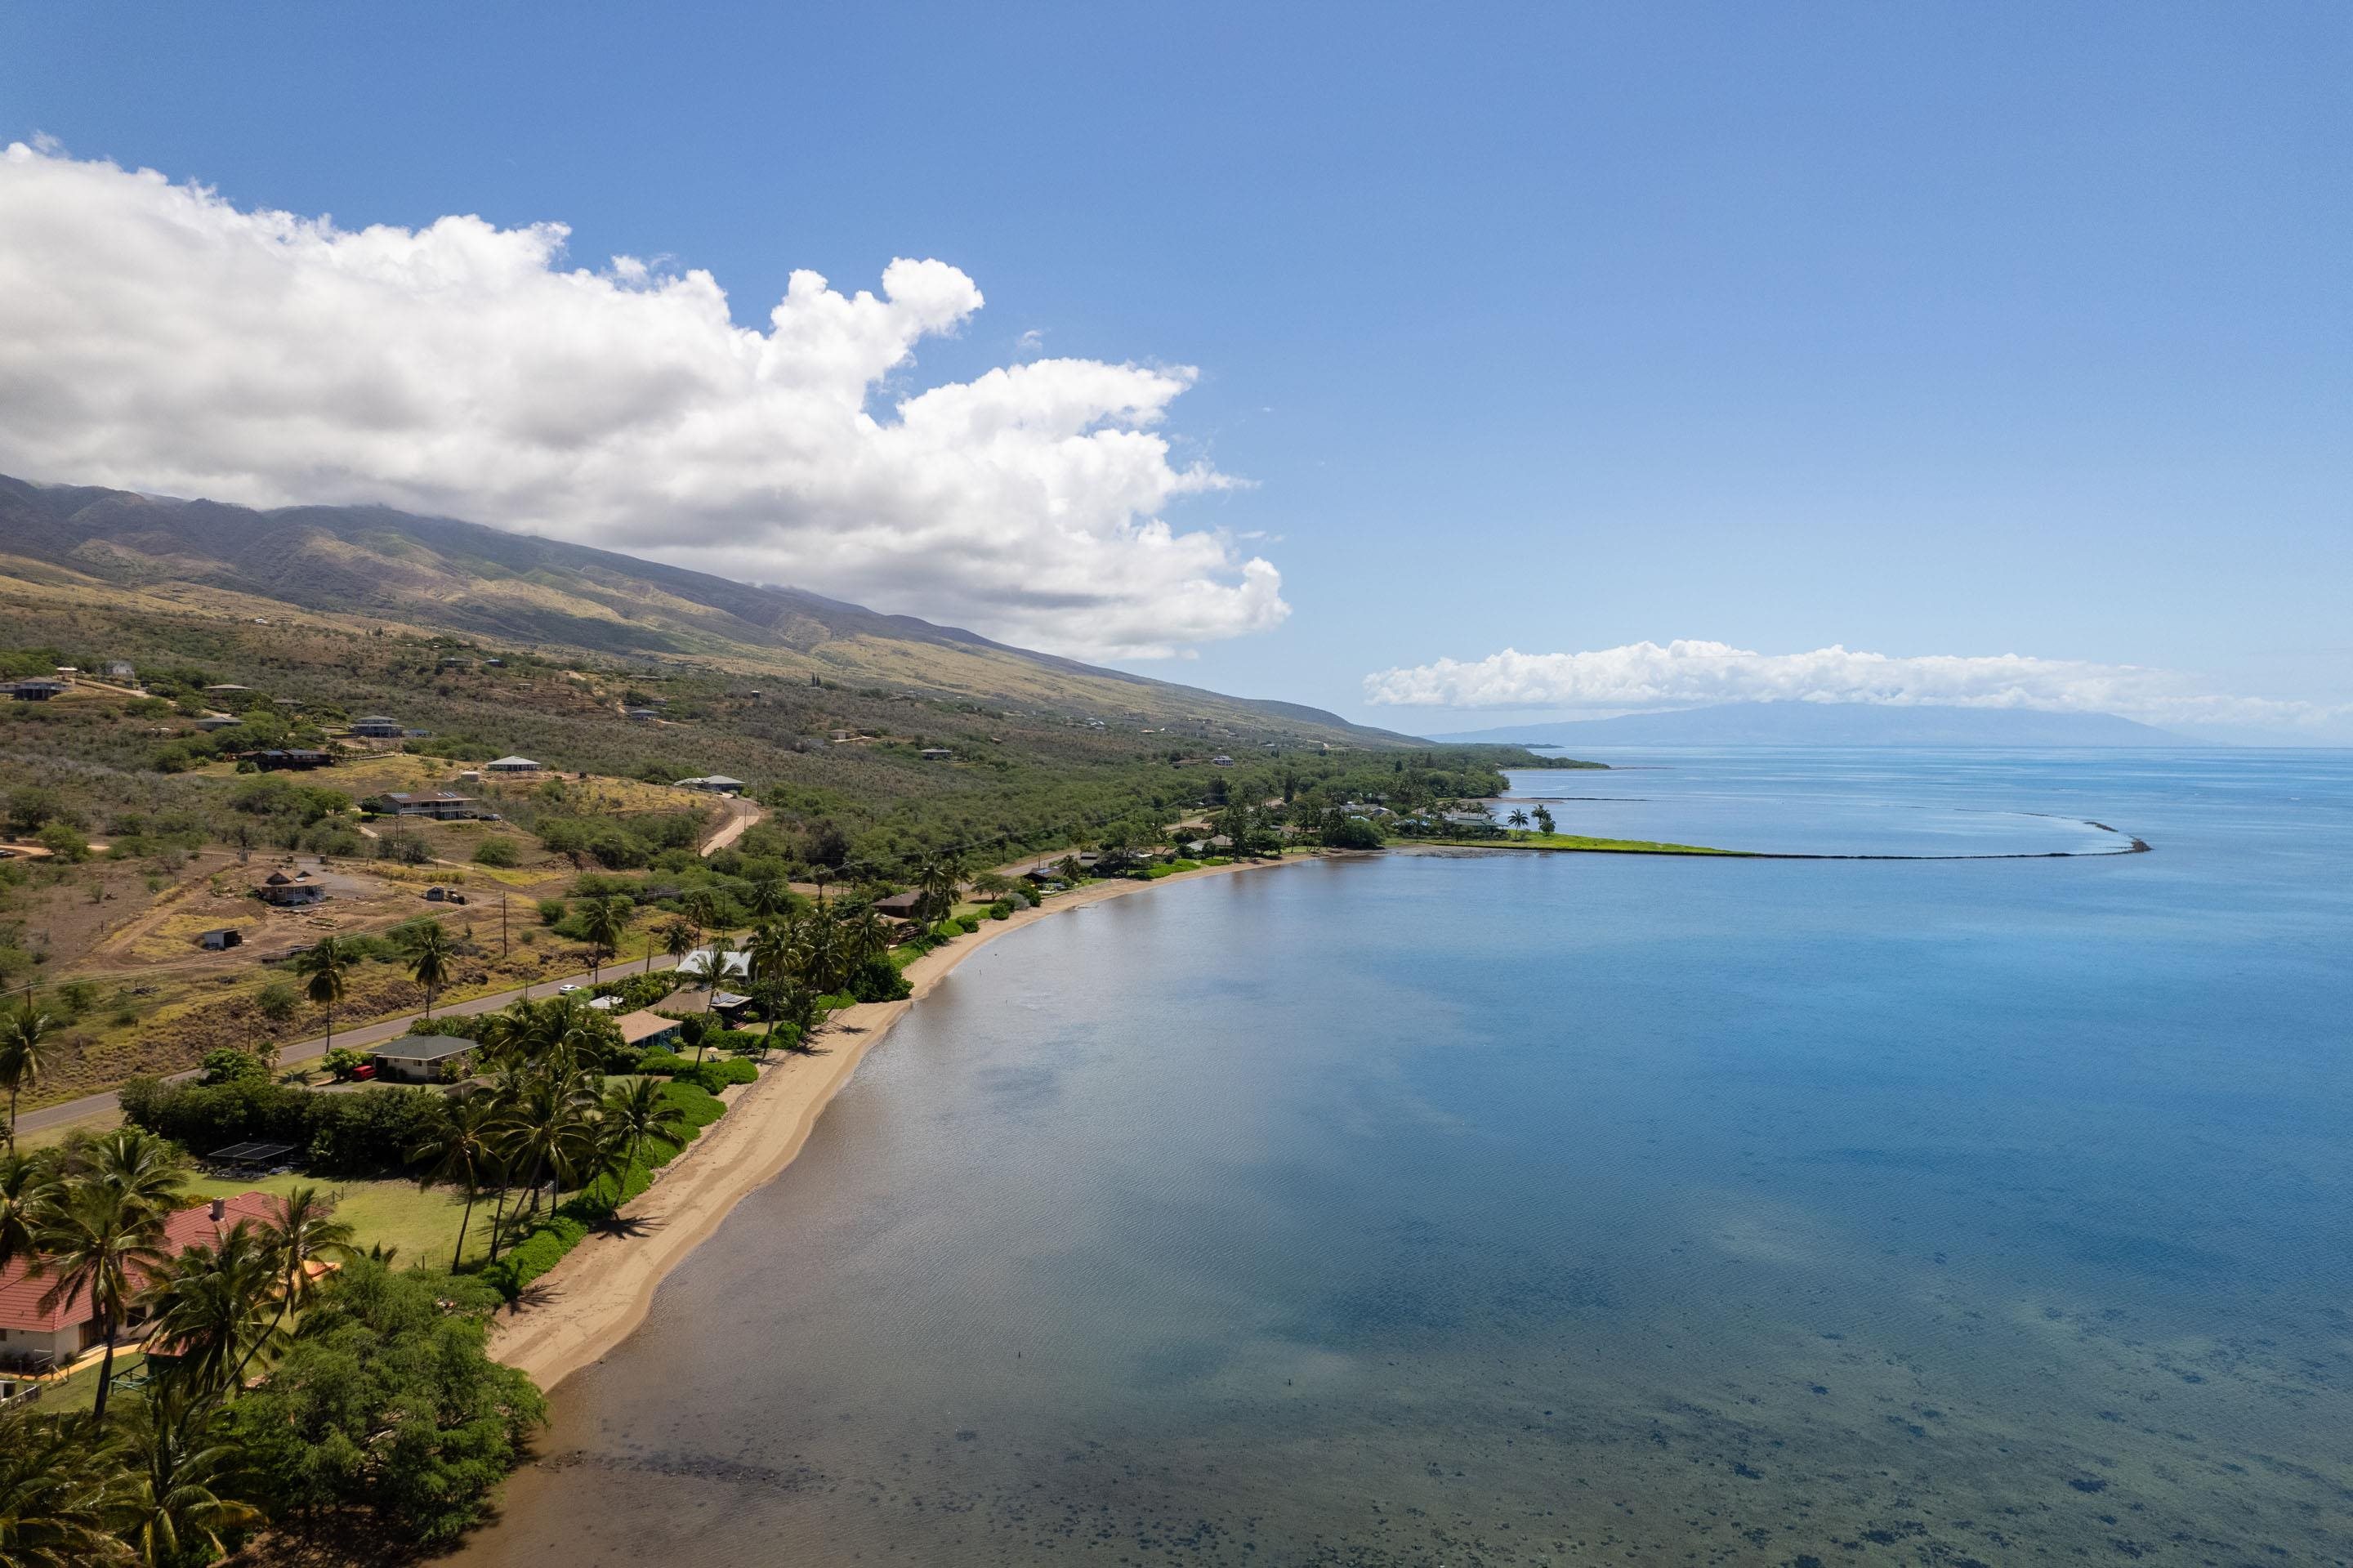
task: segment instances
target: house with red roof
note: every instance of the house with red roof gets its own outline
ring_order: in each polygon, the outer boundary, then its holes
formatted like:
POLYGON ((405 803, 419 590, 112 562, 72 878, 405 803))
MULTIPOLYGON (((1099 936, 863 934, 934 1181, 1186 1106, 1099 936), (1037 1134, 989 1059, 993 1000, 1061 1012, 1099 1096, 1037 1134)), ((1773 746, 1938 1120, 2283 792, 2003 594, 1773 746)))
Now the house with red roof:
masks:
MULTIPOLYGON (((39 1370, 65 1366, 100 1343, 101 1332, 87 1292, 44 1308, 41 1302, 57 1283, 53 1276, 34 1275, 32 1259, 18 1258, 0 1269, 0 1362, 39 1370)), ((280 1216, 280 1199, 257 1190, 174 1212, 167 1220, 161 1249, 173 1257, 198 1245, 213 1245, 241 1220, 257 1227, 280 1216)), ((121 1337, 133 1340, 144 1313, 138 1311, 121 1337)))

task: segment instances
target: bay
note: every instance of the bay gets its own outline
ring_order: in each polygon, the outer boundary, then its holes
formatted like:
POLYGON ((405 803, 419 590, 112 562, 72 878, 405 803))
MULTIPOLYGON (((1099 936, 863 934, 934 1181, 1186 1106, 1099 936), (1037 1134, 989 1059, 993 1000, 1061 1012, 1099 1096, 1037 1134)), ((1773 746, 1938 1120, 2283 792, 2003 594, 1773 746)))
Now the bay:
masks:
POLYGON ((2314 752, 1744 752, 1613 755, 1622 770, 1516 775, 1573 832, 1821 853, 2047 853, 2140 836, 2151 853, 2026 859, 1812 861, 1413 853, 1316 862, 1154 890, 1046 921, 976 953, 866 1061, 786 1174, 754 1195, 664 1286, 642 1330, 557 1391, 553 1427, 467 1563, 2008 1563, 2077 1555, 2166 1563, 2341 1562, 2353 1552, 2353 1162, 2347 1107, 2353 1086, 2353 756, 2314 752))

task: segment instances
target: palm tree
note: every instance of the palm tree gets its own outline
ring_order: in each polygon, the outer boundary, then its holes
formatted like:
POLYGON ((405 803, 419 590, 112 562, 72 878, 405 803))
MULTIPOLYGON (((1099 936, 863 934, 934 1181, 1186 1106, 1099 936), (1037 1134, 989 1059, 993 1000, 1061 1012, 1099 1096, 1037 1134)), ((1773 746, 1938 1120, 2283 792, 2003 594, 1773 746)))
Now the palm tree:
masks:
POLYGON ((139 1289, 137 1279, 159 1271, 167 1259, 162 1248, 168 1208, 142 1202, 125 1189, 101 1181, 83 1180, 70 1183, 62 1201, 47 1210, 37 1238, 40 1255, 32 1265, 32 1274, 55 1279, 38 1304, 45 1313, 88 1298, 105 1345, 93 1404, 93 1419, 102 1424, 111 1390, 115 1349, 120 1330, 139 1289))
POLYGON ((305 994, 311 1001, 326 1009, 325 1044, 332 1049, 333 1008, 345 995, 345 979, 354 959, 332 934, 323 938, 293 959, 292 970, 306 980, 305 994))
POLYGON ((789 890, 781 880, 774 877, 763 877, 750 884, 749 908, 757 920, 770 920, 789 909, 789 890))
POLYGON ((21 1090, 37 1086, 53 1048, 47 1037, 53 1020, 37 1010, 29 993, 0 1025, 0 1086, 5 1086, 8 1095, 7 1149, 13 1152, 16 1147, 16 1107, 21 1090))
POLYGON ((696 1065, 701 1065, 711 1031, 709 1013, 693 1013, 681 1020, 678 1033, 681 1044, 691 1046, 694 1050, 696 1065))
POLYGON ((698 943, 703 932, 717 923, 717 907, 715 899, 708 888, 699 888, 686 895, 682 902, 684 913, 693 927, 698 943))
POLYGON ((34 1254, 41 1219, 57 1194, 57 1179, 52 1162, 11 1152, 0 1156, 0 1268, 18 1257, 34 1254))
POLYGON ((438 921, 428 920, 414 929, 407 939, 411 978, 427 991, 425 1016, 430 1020, 436 993, 446 983, 454 966, 454 953, 446 930, 438 921))
POLYGON ((923 868, 918 883, 920 917, 919 924, 927 931, 952 912, 962 881, 963 868, 957 856, 950 855, 934 861, 923 868))
POLYGON ((120 1455, 123 1467, 117 1511, 119 1531, 143 1568, 168 1568, 191 1561, 208 1561, 226 1551, 221 1534, 262 1522, 262 1511, 234 1495, 250 1478, 221 1408, 198 1400, 174 1382, 157 1386, 121 1423, 120 1455))
POLYGON ((1525 830, 1529 824, 1528 813, 1523 809, 1514 808, 1506 820, 1510 827, 1515 830, 1525 830))
POLYGON ((588 1114, 596 1103, 596 1095, 586 1075, 575 1069, 552 1064, 551 1069, 525 1078, 512 1101, 502 1107, 498 1125, 501 1154, 509 1167, 527 1173, 526 1185, 535 1208, 541 1181, 553 1175, 560 1193, 593 1152, 593 1129, 588 1114))
MULTIPOLYGON (((807 949, 797 941, 794 927, 776 921, 756 929, 747 945, 747 970, 755 989, 768 991, 781 984, 791 973, 797 958, 807 949)), ((831 922, 819 920, 808 923, 817 928, 828 927, 831 922)), ((773 1034, 774 1018, 771 1009, 768 1032, 773 1034)))
POLYGON ((674 920, 666 925, 662 933, 663 951, 674 960, 681 960, 696 945, 694 935, 684 920, 674 920))
POLYGON ((168 1213, 179 1205, 181 1186, 185 1174, 185 1158, 176 1146, 160 1136, 136 1128, 121 1128, 89 1141, 74 1153, 74 1168, 69 1173, 80 1183, 96 1183, 121 1192, 130 1202, 168 1213))
POLYGON ((583 910, 583 927, 592 945, 592 983, 600 970, 602 962, 617 955, 618 947, 634 912, 634 904, 625 895, 616 895, 609 897, 589 900, 583 910))
POLYGON ((189 1398, 207 1401, 227 1392, 232 1372, 259 1353, 273 1352, 283 1338, 276 1319, 264 1319, 276 1290, 277 1260, 262 1234, 242 1218, 214 1245, 195 1245, 167 1263, 155 1277, 148 1295, 156 1315, 150 1344, 173 1346, 174 1381, 185 1383, 189 1398))
POLYGON ((0 1563, 14 1568, 96 1568, 135 1561, 129 1548, 109 1530, 109 1518, 118 1502, 109 1446, 98 1438, 95 1422, 42 1416, 26 1402, 0 1405, 0 1563))
MULTIPOLYGON (((333 1202, 311 1184, 292 1188, 280 1202, 277 1213, 264 1222, 259 1238, 272 1258, 277 1308, 265 1338, 275 1335, 288 1312, 302 1303, 316 1287, 312 1266, 352 1258, 353 1229, 349 1224, 332 1219, 333 1202)), ((261 1347, 259 1342, 248 1349, 233 1374, 238 1381, 261 1347)))
POLYGON ((620 1166, 624 1172, 636 1162, 649 1139, 659 1138, 676 1145, 684 1145, 691 1130, 684 1110, 664 1092, 664 1086, 650 1077, 639 1077, 625 1085, 616 1085, 607 1090, 602 1107, 602 1124, 607 1135, 625 1155, 620 1166))
POLYGON ((730 960, 736 956, 737 949, 732 938, 723 934, 712 938, 702 959, 693 970, 702 986, 715 991, 722 985, 731 967, 730 960))
POLYGON ((1538 831, 1543 834, 1549 835, 1555 832, 1555 819, 1546 807, 1540 805, 1534 810, 1534 819, 1538 831))
POLYGON ((496 1135, 499 1109, 491 1096, 477 1093, 451 1107, 446 1131, 418 1146, 410 1155, 412 1161, 431 1162, 420 1181, 420 1188, 438 1183, 458 1185, 463 1189, 465 1202, 450 1267, 453 1272, 459 1266, 471 1211, 486 1174, 497 1170, 496 1135))

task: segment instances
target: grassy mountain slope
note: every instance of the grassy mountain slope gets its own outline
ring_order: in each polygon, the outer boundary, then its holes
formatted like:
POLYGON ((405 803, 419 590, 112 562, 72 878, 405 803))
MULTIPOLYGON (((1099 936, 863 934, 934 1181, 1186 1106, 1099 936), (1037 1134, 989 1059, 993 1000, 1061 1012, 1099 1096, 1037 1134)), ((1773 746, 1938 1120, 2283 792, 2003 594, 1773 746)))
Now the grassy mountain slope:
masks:
POLYGON ((225 615, 268 615, 293 609, 351 628, 450 633, 511 646, 697 665, 738 675, 807 676, 1113 721, 1206 724, 1359 745, 1400 744, 1404 738, 1297 705, 1235 698, 1010 647, 959 629, 874 611, 798 589, 756 587, 596 549, 378 507, 292 507, 269 511, 87 487, 45 486, 0 476, 0 573, 54 600, 86 596, 225 615))

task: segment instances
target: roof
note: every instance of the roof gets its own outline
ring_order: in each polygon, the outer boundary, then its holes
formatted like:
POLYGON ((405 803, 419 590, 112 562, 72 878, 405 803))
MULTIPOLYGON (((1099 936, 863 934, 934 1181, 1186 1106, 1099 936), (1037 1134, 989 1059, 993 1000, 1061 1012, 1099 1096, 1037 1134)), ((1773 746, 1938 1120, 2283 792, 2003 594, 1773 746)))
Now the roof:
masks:
POLYGON ((684 779, 676 781, 677 786, 710 789, 743 789, 745 781, 726 776, 714 775, 684 779))
POLYGON ((616 1022, 625 1044, 634 1045, 654 1036, 675 1030, 679 1022, 647 1010, 640 1010, 620 1016, 616 1022))
POLYGON ((519 756, 511 755, 491 761, 484 766, 491 768, 536 768, 542 766, 538 761, 519 756))
MULTIPOLYGON (((692 949, 681 959, 678 971, 690 977, 702 976, 707 978, 712 951, 709 947, 700 947, 692 949)), ((749 955, 738 949, 728 954, 722 967, 722 979, 747 976, 749 972, 749 955)))
POLYGON ((469 803, 475 798, 443 790, 418 792, 387 792, 376 798, 398 804, 469 803))
POLYGON ((365 715, 352 721, 355 724, 382 725, 395 724, 400 722, 389 715, 365 715))
POLYGON ((479 1043, 467 1038, 438 1035, 403 1036, 373 1053, 380 1058, 401 1062, 432 1063, 479 1048, 479 1043))
MULTIPOLYGON (((87 1320, 93 1316, 86 1292, 43 1311, 39 1302, 56 1284, 55 1278, 31 1277, 31 1260, 19 1258, 0 1268, 0 1328, 19 1331, 53 1332, 87 1320)), ((222 1234, 241 1220, 259 1224, 278 1217, 280 1202, 268 1193, 251 1191, 222 1200, 223 1216, 215 1222, 208 1203, 174 1212, 167 1218, 163 1250, 173 1256, 196 1245, 216 1245, 222 1234)))
POLYGON ((876 899, 873 904, 874 909, 886 913, 912 912, 921 900, 920 892, 907 891, 876 899))

